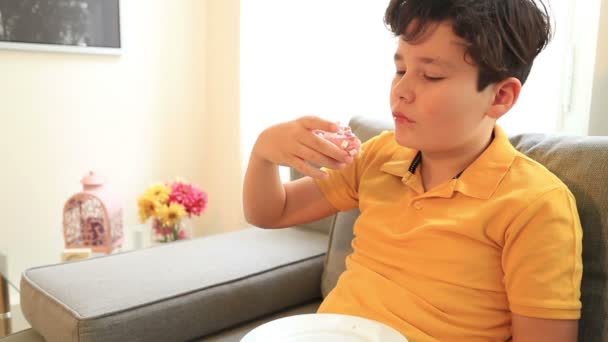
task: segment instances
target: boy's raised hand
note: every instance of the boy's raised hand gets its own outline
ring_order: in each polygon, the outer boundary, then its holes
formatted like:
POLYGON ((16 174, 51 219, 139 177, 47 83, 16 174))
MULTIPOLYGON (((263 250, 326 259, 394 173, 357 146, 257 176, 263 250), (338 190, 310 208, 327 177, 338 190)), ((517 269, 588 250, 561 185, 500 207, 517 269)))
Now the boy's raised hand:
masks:
POLYGON ((335 169, 342 168, 354 160, 347 152, 315 134, 315 130, 321 130, 329 132, 335 132, 339 129, 335 123, 313 116, 306 116, 295 120, 275 125, 268 128, 261 133, 253 149, 252 153, 273 164, 292 167, 305 175, 317 178, 327 177, 326 173, 322 172, 319 168, 324 167, 335 169))

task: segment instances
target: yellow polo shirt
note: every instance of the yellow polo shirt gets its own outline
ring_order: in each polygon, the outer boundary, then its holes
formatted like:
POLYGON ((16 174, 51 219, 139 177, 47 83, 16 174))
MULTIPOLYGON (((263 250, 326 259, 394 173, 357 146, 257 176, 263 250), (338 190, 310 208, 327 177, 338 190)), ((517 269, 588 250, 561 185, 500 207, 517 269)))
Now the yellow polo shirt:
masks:
POLYGON ((328 170, 330 178, 316 182, 326 197, 337 210, 344 211, 359 207, 362 213, 354 225, 353 253, 346 259, 346 270, 339 279, 337 285, 323 301, 319 312, 349 314, 373 319, 392 326, 412 341, 504 341, 511 336, 511 313, 538 318, 575 320, 581 316, 580 286, 582 273, 582 231, 573 195, 559 179, 544 167, 516 150, 500 128, 496 126, 494 141, 461 175, 427 192, 423 191, 419 167, 412 174, 409 169, 418 151, 398 146, 393 132, 384 132, 362 145, 363 153, 344 170, 328 170))

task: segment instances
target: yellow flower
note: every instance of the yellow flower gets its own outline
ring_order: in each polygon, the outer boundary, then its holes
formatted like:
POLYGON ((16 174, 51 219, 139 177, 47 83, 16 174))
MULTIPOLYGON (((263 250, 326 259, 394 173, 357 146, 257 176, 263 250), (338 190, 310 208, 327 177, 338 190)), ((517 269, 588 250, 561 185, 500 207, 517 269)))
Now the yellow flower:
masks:
POLYGON ((164 226, 169 227, 175 225, 180 219, 184 217, 187 213, 183 205, 176 203, 172 203, 166 207, 166 205, 159 208, 158 213, 158 219, 162 222, 164 226))
POLYGON ((149 187, 147 191, 145 192, 144 196, 152 198, 159 202, 161 204, 165 204, 169 198, 169 197, 171 190, 167 185, 160 183, 156 183, 149 187))
POLYGON ((138 199, 138 203, 140 220, 143 224, 149 217, 156 215, 161 205, 154 197, 146 196, 144 195, 138 199))

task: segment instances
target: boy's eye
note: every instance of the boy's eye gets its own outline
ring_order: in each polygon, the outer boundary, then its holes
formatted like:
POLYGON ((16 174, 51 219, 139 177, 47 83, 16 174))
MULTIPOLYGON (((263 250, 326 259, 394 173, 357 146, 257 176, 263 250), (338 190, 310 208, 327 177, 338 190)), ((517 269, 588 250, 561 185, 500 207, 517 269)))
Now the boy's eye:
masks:
POLYGON ((424 78, 429 81, 439 81, 444 79, 444 77, 434 77, 426 75, 424 75, 424 78))
POLYGON ((403 76, 406 72, 405 70, 396 70, 396 75, 403 76))

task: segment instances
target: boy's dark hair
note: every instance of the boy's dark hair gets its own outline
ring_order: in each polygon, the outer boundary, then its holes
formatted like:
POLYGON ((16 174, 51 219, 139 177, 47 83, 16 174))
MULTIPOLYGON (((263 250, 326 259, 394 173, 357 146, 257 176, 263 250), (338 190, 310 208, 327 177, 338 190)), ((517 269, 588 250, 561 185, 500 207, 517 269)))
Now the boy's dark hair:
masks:
POLYGON ((452 23, 454 33, 468 42, 465 58, 470 57, 479 68, 478 91, 482 90, 490 84, 512 77, 518 78, 522 84, 525 83, 535 58, 548 43, 551 37, 551 25, 547 8, 542 1, 528 0, 391 0, 385 14, 385 23, 395 35, 408 42, 414 43, 425 34, 430 25, 445 21, 452 23))

